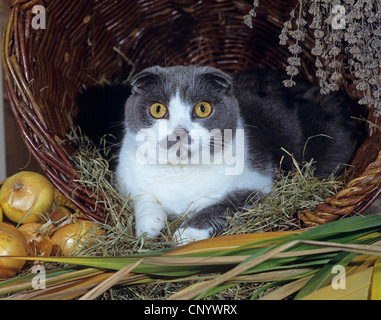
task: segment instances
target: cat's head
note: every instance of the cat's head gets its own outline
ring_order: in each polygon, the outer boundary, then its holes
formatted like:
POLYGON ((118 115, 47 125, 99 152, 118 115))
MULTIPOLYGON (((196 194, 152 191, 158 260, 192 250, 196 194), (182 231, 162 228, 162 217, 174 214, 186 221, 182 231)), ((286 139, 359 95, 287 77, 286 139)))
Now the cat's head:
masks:
POLYGON ((126 103, 125 117, 126 129, 129 134, 135 134, 137 143, 142 145, 141 149, 143 157, 147 157, 148 149, 153 149, 150 157, 156 157, 153 162, 166 163, 190 163, 193 156, 193 162, 202 161, 201 157, 207 157, 210 153, 214 158, 228 142, 233 138, 239 122, 239 110, 238 103, 232 93, 232 80, 229 75, 213 67, 179 66, 164 68, 156 66, 144 70, 133 77, 131 81, 132 93, 126 103), (227 129, 231 131, 224 138, 227 129))

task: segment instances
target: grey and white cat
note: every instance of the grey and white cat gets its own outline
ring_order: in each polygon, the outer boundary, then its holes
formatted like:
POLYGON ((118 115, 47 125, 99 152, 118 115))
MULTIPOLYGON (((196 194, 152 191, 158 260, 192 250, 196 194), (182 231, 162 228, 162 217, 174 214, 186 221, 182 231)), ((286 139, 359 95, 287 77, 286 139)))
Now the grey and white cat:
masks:
MULTIPOLYGON (((181 244, 207 238, 221 231, 227 223, 227 217, 239 208, 244 206, 248 197, 259 192, 265 193, 271 190, 274 179, 274 169, 279 167, 281 156, 285 155, 281 148, 293 154, 298 161, 314 159, 317 165, 316 174, 322 177, 328 176, 340 164, 349 163, 356 147, 357 138, 356 123, 349 118, 347 101, 341 94, 320 95, 318 88, 302 81, 294 88, 288 89, 283 86, 281 73, 276 71, 260 70, 237 73, 232 76, 212 67, 182 66, 164 68, 156 66, 143 70, 131 80, 131 94, 125 105, 125 130, 116 171, 120 190, 126 197, 130 195, 135 212, 137 237, 145 234, 150 237, 158 237, 168 216, 188 213, 187 219, 175 233, 174 239, 181 244)), ((288 171, 291 167, 291 159, 287 155, 282 162, 282 168, 288 171)))

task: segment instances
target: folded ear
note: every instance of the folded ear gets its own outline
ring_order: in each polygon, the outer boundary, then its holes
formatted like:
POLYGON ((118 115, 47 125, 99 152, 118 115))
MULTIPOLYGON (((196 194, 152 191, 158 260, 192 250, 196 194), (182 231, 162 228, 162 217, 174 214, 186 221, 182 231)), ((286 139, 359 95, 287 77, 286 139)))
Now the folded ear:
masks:
POLYGON ((207 82, 208 85, 212 85, 214 88, 222 91, 226 93, 231 93, 232 89, 232 80, 231 76, 221 70, 210 67, 208 67, 204 72, 200 74, 200 81, 199 85, 202 85, 203 82, 207 82))
POLYGON ((140 93, 145 90, 149 90, 150 87, 158 81, 160 80, 160 76, 155 68, 150 68, 144 70, 137 74, 132 78, 130 83, 132 88, 132 94, 139 93, 140 93))

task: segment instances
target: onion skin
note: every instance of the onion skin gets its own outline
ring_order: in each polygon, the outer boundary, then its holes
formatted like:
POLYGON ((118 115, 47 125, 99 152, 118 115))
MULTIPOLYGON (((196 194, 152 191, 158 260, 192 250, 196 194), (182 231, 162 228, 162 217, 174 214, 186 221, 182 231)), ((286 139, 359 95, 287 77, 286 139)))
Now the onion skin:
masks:
POLYGON ((27 171, 22 171, 6 179, 0 190, 0 205, 5 216, 12 221, 16 223, 24 223, 37 222, 41 219, 43 214, 50 211, 53 203, 54 188, 50 181, 39 173, 27 171))
POLYGON ((70 217, 72 214, 69 208, 65 207, 66 206, 57 205, 52 211, 49 215, 49 219, 53 222, 56 222, 61 221, 70 217))
POLYGON ((29 223, 21 225, 17 228, 23 235, 26 241, 26 244, 29 246, 31 254, 35 256, 50 256, 52 249, 52 245, 48 236, 39 233, 39 229, 42 227, 42 223, 29 223))
MULTIPOLYGON (((0 225, 0 256, 28 256, 28 248, 24 237, 20 231, 16 229, 13 225, 7 223, 1 222, 0 225)), ((25 264, 25 260, 5 259, 0 259, 0 279, 5 279, 13 276, 17 274, 25 264)))
POLYGON ((74 223, 68 224, 55 231, 51 238, 52 248, 53 255, 57 255, 70 256, 78 254, 81 251, 88 248, 97 243, 99 239, 105 235, 104 230, 97 224, 91 221, 80 218, 74 223))

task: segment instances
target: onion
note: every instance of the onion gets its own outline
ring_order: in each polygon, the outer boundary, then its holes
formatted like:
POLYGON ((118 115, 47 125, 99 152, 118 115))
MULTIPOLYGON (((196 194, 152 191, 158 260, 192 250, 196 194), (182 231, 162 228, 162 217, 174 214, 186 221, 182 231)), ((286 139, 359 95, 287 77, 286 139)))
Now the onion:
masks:
MULTIPOLYGON (((16 229, 13 225, 7 223, 1 222, 0 225, 0 256, 28 256, 28 250, 25 239, 20 231, 16 229)), ((3 279, 11 277, 17 274, 25 264, 25 260, 5 259, 0 259, 0 279, 3 279)))
POLYGON ((42 223, 26 223, 17 228, 23 235, 26 241, 26 242, 30 249, 31 253, 37 256, 50 256, 52 249, 52 245, 50 239, 48 235, 44 234, 43 227, 42 223))
POLYGON ((59 206, 55 206, 55 207, 49 215, 49 218, 53 223, 64 220, 70 217, 72 214, 69 208, 63 206, 57 205, 59 206))
POLYGON ((77 207, 68 199, 61 193, 58 189, 54 188, 54 201, 55 205, 60 206, 64 206, 69 208, 73 210, 73 211, 77 210, 77 207))
POLYGON ((83 250, 86 249, 99 242, 99 241, 105 234, 104 230, 97 224, 91 221, 82 218, 78 218, 75 222, 66 225, 54 232, 51 238, 52 246, 52 251, 54 255, 61 255, 66 256, 79 254, 78 253, 83 250))
POLYGON ((54 188, 48 179, 38 173, 26 171, 22 171, 6 179, 0 190, 0 205, 5 216, 14 222, 19 223, 27 223, 39 221, 45 213, 50 211, 53 203, 53 192, 54 188))

